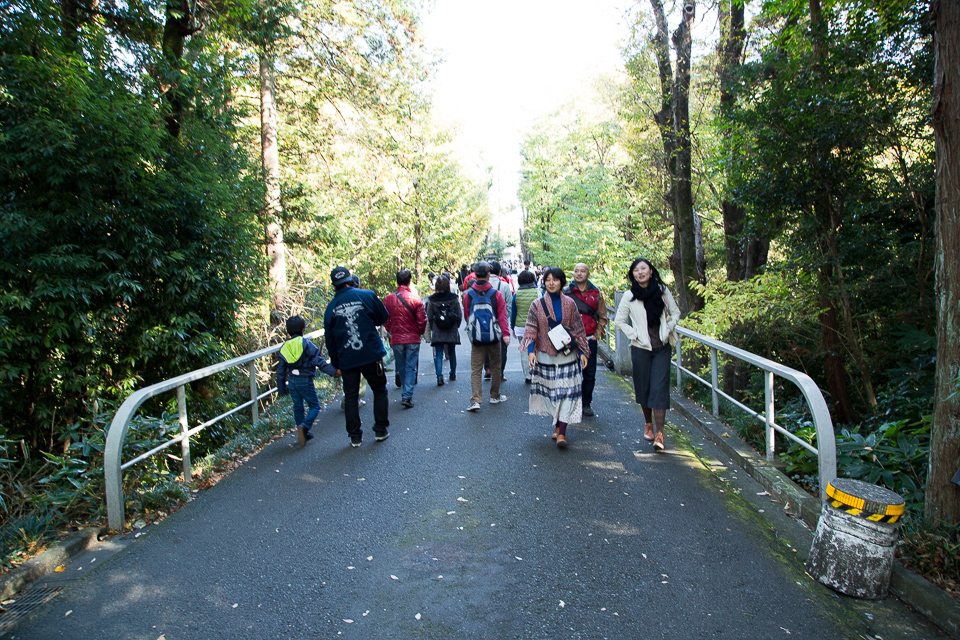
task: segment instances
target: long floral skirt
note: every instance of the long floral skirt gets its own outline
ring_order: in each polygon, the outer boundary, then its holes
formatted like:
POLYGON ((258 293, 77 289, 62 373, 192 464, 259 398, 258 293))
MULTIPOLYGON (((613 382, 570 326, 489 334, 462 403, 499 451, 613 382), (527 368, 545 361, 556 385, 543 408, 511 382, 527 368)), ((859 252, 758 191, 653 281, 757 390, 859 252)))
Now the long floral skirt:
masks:
POLYGON ((533 369, 529 410, 530 414, 550 417, 552 422, 579 423, 582 418, 582 373, 579 359, 574 353, 572 357, 552 356, 540 351, 537 355, 537 362, 533 369))

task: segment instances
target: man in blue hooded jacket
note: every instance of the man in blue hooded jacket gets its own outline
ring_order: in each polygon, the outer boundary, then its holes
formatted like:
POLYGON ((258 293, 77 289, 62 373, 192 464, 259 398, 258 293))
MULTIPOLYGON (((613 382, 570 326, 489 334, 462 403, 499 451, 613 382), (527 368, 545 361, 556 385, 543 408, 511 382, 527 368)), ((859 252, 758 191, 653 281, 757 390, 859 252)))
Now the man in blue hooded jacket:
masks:
POLYGON ((385 324, 390 315, 374 291, 351 287, 352 276, 346 267, 335 267, 331 273, 331 281, 335 288, 335 295, 326 308, 324 318, 325 336, 331 364, 342 374, 346 428, 353 447, 360 447, 362 443, 362 433, 358 402, 361 377, 366 379, 373 394, 374 431, 376 441, 380 442, 388 438, 388 393, 386 387, 387 381, 382 360, 387 353, 376 328, 385 324))

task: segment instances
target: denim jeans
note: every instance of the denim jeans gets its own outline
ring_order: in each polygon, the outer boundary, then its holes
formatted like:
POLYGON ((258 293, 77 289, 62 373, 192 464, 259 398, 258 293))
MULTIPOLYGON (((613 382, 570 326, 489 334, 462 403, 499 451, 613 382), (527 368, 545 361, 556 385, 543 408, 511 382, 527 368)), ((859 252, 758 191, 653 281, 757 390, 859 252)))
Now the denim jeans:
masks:
POLYGON ((420 343, 415 344, 408 344, 392 345, 395 361, 396 372, 400 375, 402 384, 402 390, 401 394, 403 399, 412 399, 415 385, 417 381, 420 343))
POLYGON ((303 426, 307 431, 311 428, 319 412, 319 401, 314 383, 314 376, 299 376, 289 375, 287 383, 287 387, 293 403, 294 416, 297 426, 303 426), (305 417, 304 413, 304 406, 305 402, 308 409, 305 417))
POLYGON ((456 353, 456 344, 440 344, 433 347, 434 351, 434 356, 436 375, 439 377, 443 376, 443 358, 445 350, 448 355, 450 364, 450 373, 455 375, 457 366, 456 353))

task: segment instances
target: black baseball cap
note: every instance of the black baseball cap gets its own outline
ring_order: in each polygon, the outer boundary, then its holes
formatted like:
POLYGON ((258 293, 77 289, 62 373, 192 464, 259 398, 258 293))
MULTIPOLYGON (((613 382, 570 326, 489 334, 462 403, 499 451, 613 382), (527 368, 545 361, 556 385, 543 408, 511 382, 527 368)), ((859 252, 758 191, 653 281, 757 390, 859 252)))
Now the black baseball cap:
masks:
POLYGON ((338 266, 333 269, 330 275, 333 286, 338 286, 345 283, 352 282, 352 277, 348 269, 345 267, 338 266))

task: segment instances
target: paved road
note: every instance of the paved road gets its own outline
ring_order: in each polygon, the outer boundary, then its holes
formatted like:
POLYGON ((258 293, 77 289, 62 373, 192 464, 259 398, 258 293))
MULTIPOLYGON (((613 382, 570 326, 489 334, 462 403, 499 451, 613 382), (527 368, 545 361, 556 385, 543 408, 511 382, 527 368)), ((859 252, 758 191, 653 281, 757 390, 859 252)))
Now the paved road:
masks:
MULTIPOLYGON (((437 388, 428 348, 422 350, 415 409, 401 410, 398 390, 391 388, 391 438, 351 449, 338 405, 322 411, 313 441, 301 449, 292 434, 271 445, 226 479, 70 587, 11 634, 15 638, 186 640, 225 638, 492 639, 761 638, 818 639, 871 637, 863 614, 808 578, 792 550, 776 537, 692 455, 669 444, 668 454, 656 455, 639 435, 640 415, 620 378, 603 372, 595 402, 599 416, 569 430, 571 448, 560 452, 550 440, 548 420, 526 415, 527 396, 516 351, 511 350, 505 404, 465 413, 470 393, 467 348, 461 346, 460 381, 437 388)), ((896 637, 921 637, 910 621, 896 637)), ((369 404, 360 412, 368 428, 373 422, 369 404)))

